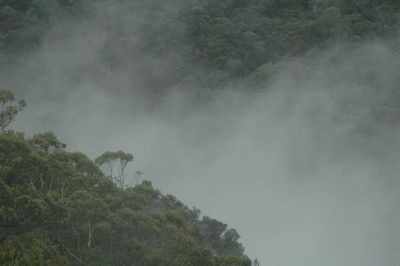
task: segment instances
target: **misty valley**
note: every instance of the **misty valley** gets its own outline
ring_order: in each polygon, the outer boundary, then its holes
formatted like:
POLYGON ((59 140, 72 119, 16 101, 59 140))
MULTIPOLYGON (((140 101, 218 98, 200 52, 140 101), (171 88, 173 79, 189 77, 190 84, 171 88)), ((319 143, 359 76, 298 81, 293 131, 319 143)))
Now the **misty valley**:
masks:
POLYGON ((400 74, 400 0, 21 0, 0 0, 0 265, 192 266, 391 266, 399 264, 400 227, 400 74))

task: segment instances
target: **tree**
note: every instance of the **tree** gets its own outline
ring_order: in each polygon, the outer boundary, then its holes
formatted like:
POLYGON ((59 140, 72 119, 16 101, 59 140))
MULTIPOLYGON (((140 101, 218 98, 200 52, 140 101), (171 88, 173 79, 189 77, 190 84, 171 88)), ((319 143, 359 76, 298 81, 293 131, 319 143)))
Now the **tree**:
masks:
POLYGON ((49 152, 57 150, 61 150, 65 148, 66 144, 60 142, 54 134, 54 133, 50 132, 47 132, 43 133, 34 135, 32 139, 29 141, 34 148, 37 149, 41 150, 45 152, 49 152))
MULTIPOLYGON (((10 132, 0 135, 0 265, 89 265, 133 265, 180 265, 251 266, 251 261, 242 253, 243 249, 237 249, 239 234, 233 229, 227 230, 227 225, 207 217, 199 221, 200 211, 190 209, 172 195, 164 195, 147 181, 127 189, 119 189, 103 175, 97 164, 79 152, 69 153, 63 149, 64 145, 51 133, 38 134, 31 139, 25 139, 22 133, 10 132)), ((99 157, 98 162, 114 162, 114 174, 124 175, 126 165, 134 156, 121 152, 108 152, 99 157)))
POLYGON ((0 131, 4 131, 8 126, 14 122, 16 116, 19 112, 24 110, 27 106, 27 104, 25 100, 21 100, 17 102, 14 95, 12 91, 6 90, 0 90, 0 131))
POLYGON ((224 233, 222 238, 223 244, 223 250, 224 254, 228 254, 234 256, 240 256, 240 254, 243 254, 244 249, 240 243, 239 244, 238 239, 241 237, 235 229, 231 228, 224 233))
POLYGON ((133 160, 133 154, 122 152, 124 151, 110 152, 109 151, 102 154, 102 155, 95 159, 95 161, 103 170, 106 175, 112 180, 116 183, 119 188, 124 188, 125 181, 126 167, 129 162, 133 160))

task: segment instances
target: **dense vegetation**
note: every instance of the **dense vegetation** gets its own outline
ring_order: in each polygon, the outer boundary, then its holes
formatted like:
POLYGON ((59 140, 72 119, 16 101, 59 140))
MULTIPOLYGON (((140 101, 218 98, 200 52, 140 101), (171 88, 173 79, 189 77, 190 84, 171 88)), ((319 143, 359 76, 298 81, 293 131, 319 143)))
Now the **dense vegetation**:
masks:
MULTIPOLYGON (((25 62, 35 51, 51 48, 52 42, 63 42, 70 34, 88 25, 95 35, 101 35, 103 44, 95 57, 71 72, 107 79, 115 73, 135 73, 135 85, 139 78, 144 89, 159 92, 179 84, 191 88, 196 87, 215 88, 227 81, 264 82, 273 73, 272 64, 284 57, 300 56, 312 50, 322 49, 333 42, 354 43, 375 38, 390 38, 400 29, 400 1, 392 0, 157 0, 0 0, 0 71, 25 62)), ((173 196, 163 194, 146 181, 134 187, 125 188, 123 177, 105 173, 100 169, 112 158, 120 158, 127 162, 133 159, 126 153, 105 153, 94 162, 80 152, 68 152, 65 145, 49 132, 26 139, 22 133, 5 130, 14 120, 17 113, 27 107, 24 101, 15 103, 12 93, 0 90, 0 131, 0 265, 251 265, 250 260, 244 256, 238 233, 217 220, 200 216, 198 209, 189 209, 173 196)))
MULTIPOLYGON (((142 85, 155 90, 162 90, 181 82, 196 82, 203 86, 216 86, 221 80, 268 77, 268 66, 284 56, 295 56, 303 54, 311 49, 320 49, 333 42, 338 41, 351 43, 371 38, 387 37, 398 31, 400 20, 400 3, 394 0, 323 0, 212 0, 169 1, 149 0, 130 1, 100 0, 82 1, 78 0, 1 0, 0 5, 0 62, 4 63, 11 62, 34 51, 40 45, 51 29, 61 21, 72 21, 77 29, 86 22, 94 24, 93 34, 98 34, 96 29, 100 28, 107 38, 97 61, 91 63, 90 69, 108 73, 116 71, 133 72, 143 74, 142 85)), ((51 38, 63 40, 65 32, 60 28, 58 37, 53 31, 51 38)))
MULTIPOLYGON (((200 219, 200 211, 196 209, 189 209, 172 195, 165 195, 153 188, 150 182, 146 181, 134 187, 121 187, 121 179, 113 179, 102 172, 98 165, 80 152, 66 152, 66 145, 62 143, 50 132, 36 135, 29 139, 24 138, 22 133, 4 130, 0 135, 0 265, 173 265, 251 265, 251 261, 243 254, 244 248, 237 241, 240 235, 233 229, 228 229, 226 224, 205 216, 200 219)), ((106 153, 99 157, 100 165, 110 159, 129 161, 133 159, 130 155, 122 152, 106 153)), ((2 97, 0 101, 6 110, 18 106, 14 100, 2 97)), ((3 110, 0 114, 14 118, 17 112, 6 114, 3 110)), ((0 95, 11 95, 13 93, 1 91, 0 95)), ((9 121, 1 120, 0 125, 9 121)))

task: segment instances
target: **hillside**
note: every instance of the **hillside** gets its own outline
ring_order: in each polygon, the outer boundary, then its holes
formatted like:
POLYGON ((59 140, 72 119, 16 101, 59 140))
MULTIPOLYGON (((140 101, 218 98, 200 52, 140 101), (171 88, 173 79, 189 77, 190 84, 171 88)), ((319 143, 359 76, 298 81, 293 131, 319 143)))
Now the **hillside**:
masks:
POLYGON ((142 1, 120 1, 108 0, 72 1, 60 0, 22 1, 2 0, 0 4, 0 64, 3 68, 11 63, 24 62, 24 57, 28 57, 44 45, 49 49, 57 42, 79 38, 79 30, 86 29, 83 33, 86 37, 81 45, 97 42, 92 48, 96 56, 80 66, 79 72, 99 76, 124 73, 128 75, 141 76, 139 83, 145 90, 157 95, 179 84, 196 87, 215 88, 228 81, 248 79, 267 79, 270 75, 268 66, 285 57, 295 57, 310 51, 317 51, 335 42, 340 42, 350 44, 376 38, 388 38, 398 31, 400 20, 400 4, 393 0, 378 1, 374 0, 341 0, 329 1, 307 0, 258 0, 244 1, 240 0, 142 1))
POLYGON ((150 182, 146 181, 134 187, 119 189, 112 181, 105 177, 96 164, 80 152, 68 152, 64 150, 65 145, 61 144, 52 133, 39 134, 30 139, 25 139, 21 133, 8 132, 0 135, 0 265, 235 265, 251 265, 251 261, 243 254, 244 248, 237 241, 240 235, 233 229, 228 229, 227 225, 214 219, 204 216, 200 219, 200 210, 188 208, 173 196, 164 194, 153 188, 150 182))
POLYGON ((395 247, 400 245, 397 227, 400 216, 399 178, 400 92, 400 0, 31 0, 0 0, 0 265, 36 265, 241 266, 260 265, 255 256, 267 265, 326 266, 346 265, 357 266, 395 265, 400 259, 395 247), (125 167, 132 160, 152 179, 133 186, 133 176, 126 177, 125 167), (189 202, 215 217, 224 217, 222 222, 201 213, 199 209, 189 207, 167 191, 174 191, 182 201, 189 202), (14 124, 17 114, 27 108, 27 102, 15 98, 26 98, 32 106, 14 124), (238 230, 244 237, 242 246, 238 230), (237 231, 225 223, 233 224, 237 231))

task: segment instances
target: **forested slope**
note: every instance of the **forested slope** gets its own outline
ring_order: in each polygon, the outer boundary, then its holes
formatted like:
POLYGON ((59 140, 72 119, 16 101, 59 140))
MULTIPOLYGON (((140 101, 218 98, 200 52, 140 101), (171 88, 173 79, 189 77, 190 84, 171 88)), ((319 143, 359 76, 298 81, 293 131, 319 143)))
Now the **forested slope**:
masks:
MULTIPOLYGON (((65 151, 66 145, 62 143, 50 132, 36 135, 29 139, 25 138, 22 133, 4 130, 0 135, 0 265, 7 265, 160 265, 251 265, 251 261, 243 254, 244 249, 238 241, 240 235, 233 229, 229 229, 226 224, 205 216, 201 217, 199 209, 190 209, 173 196, 164 194, 153 188, 151 183, 147 181, 133 187, 119 188, 110 178, 105 176, 97 164, 81 153, 65 151)), ((17 112, 26 106, 23 101, 21 106, 11 104, 13 96, 0 91, 0 102, 6 106, 0 113, 0 125, 13 121, 17 112), (8 101, 4 95, 8 95, 8 101)))
POLYGON ((165 195, 153 188, 150 182, 145 181, 140 185, 123 190, 119 189, 103 175, 95 163, 79 152, 69 153, 58 147, 59 143, 52 134, 37 135, 32 139, 24 139, 21 133, 0 134, 0 259, 1 265, 251 265, 250 261, 243 255, 243 248, 237 241, 240 235, 233 229, 228 229, 226 224, 207 217, 199 218, 200 212, 185 206, 172 195, 165 195))
POLYGON ((261 76, 268 77, 268 65, 283 57, 289 57, 301 55, 308 51, 320 49, 335 42, 354 43, 368 39, 389 37, 398 31, 400 19, 400 4, 393 0, 333 0, 329 1, 307 0, 240 0, 140 1, 93 0, 88 1, 44 0, 1 0, 0 5, 0 41, 1 65, 20 60, 34 51, 48 38, 61 40, 71 37, 66 34, 64 24, 72 24, 72 31, 77 31, 86 24, 93 29, 92 34, 102 35, 104 43, 95 62, 88 62, 87 68, 94 72, 109 73, 121 71, 129 73, 139 73, 143 75, 142 85, 154 90, 162 90, 180 83, 195 82, 198 86, 215 87, 222 82, 232 79, 257 78, 261 76), (50 30, 63 24, 55 32, 50 30))
MULTIPOLYGON (((266 83, 274 73, 274 64, 280 60, 320 51, 335 43, 353 47, 365 41, 379 39, 391 40, 398 33, 400 22, 400 2, 394 0, 138 0, 0 0, 0 89, 21 79, 18 89, 22 91, 34 90, 29 85, 37 86, 58 84, 63 90, 73 88, 80 79, 85 84, 101 84, 116 92, 120 86, 128 90, 139 87, 153 97, 174 88, 203 91, 219 89, 236 82, 242 82, 252 86, 237 86, 242 89, 267 88, 266 83), (40 56, 46 51, 53 51, 52 61, 61 73, 51 73, 52 65, 45 65, 47 59, 40 56), (71 53, 71 62, 78 58, 78 63, 64 62, 71 53)), ((66 146, 51 133, 39 134, 27 139, 22 133, 5 130, 8 116, 26 105, 22 102, 5 116, 0 115, 0 241, 0 264, 5 265, 250 265, 251 261, 244 255, 244 249, 238 241, 240 235, 225 224, 208 217, 202 217, 197 209, 190 209, 173 196, 163 194, 146 181, 139 185, 125 189, 117 186, 101 170, 97 164, 82 153, 66 151, 66 146)), ((358 79, 380 93, 385 86, 395 93, 391 100, 397 108, 383 104, 390 111, 373 110, 374 123, 385 121, 384 115, 393 113, 386 124, 394 125, 399 113, 397 106, 397 83, 386 85, 386 78, 374 84, 373 75, 363 73, 358 79)), ((347 104, 341 109, 347 117, 353 105, 347 104)), ((330 77, 337 73, 336 68, 323 74, 330 77)), ((68 91, 55 95, 67 95, 68 91)))

